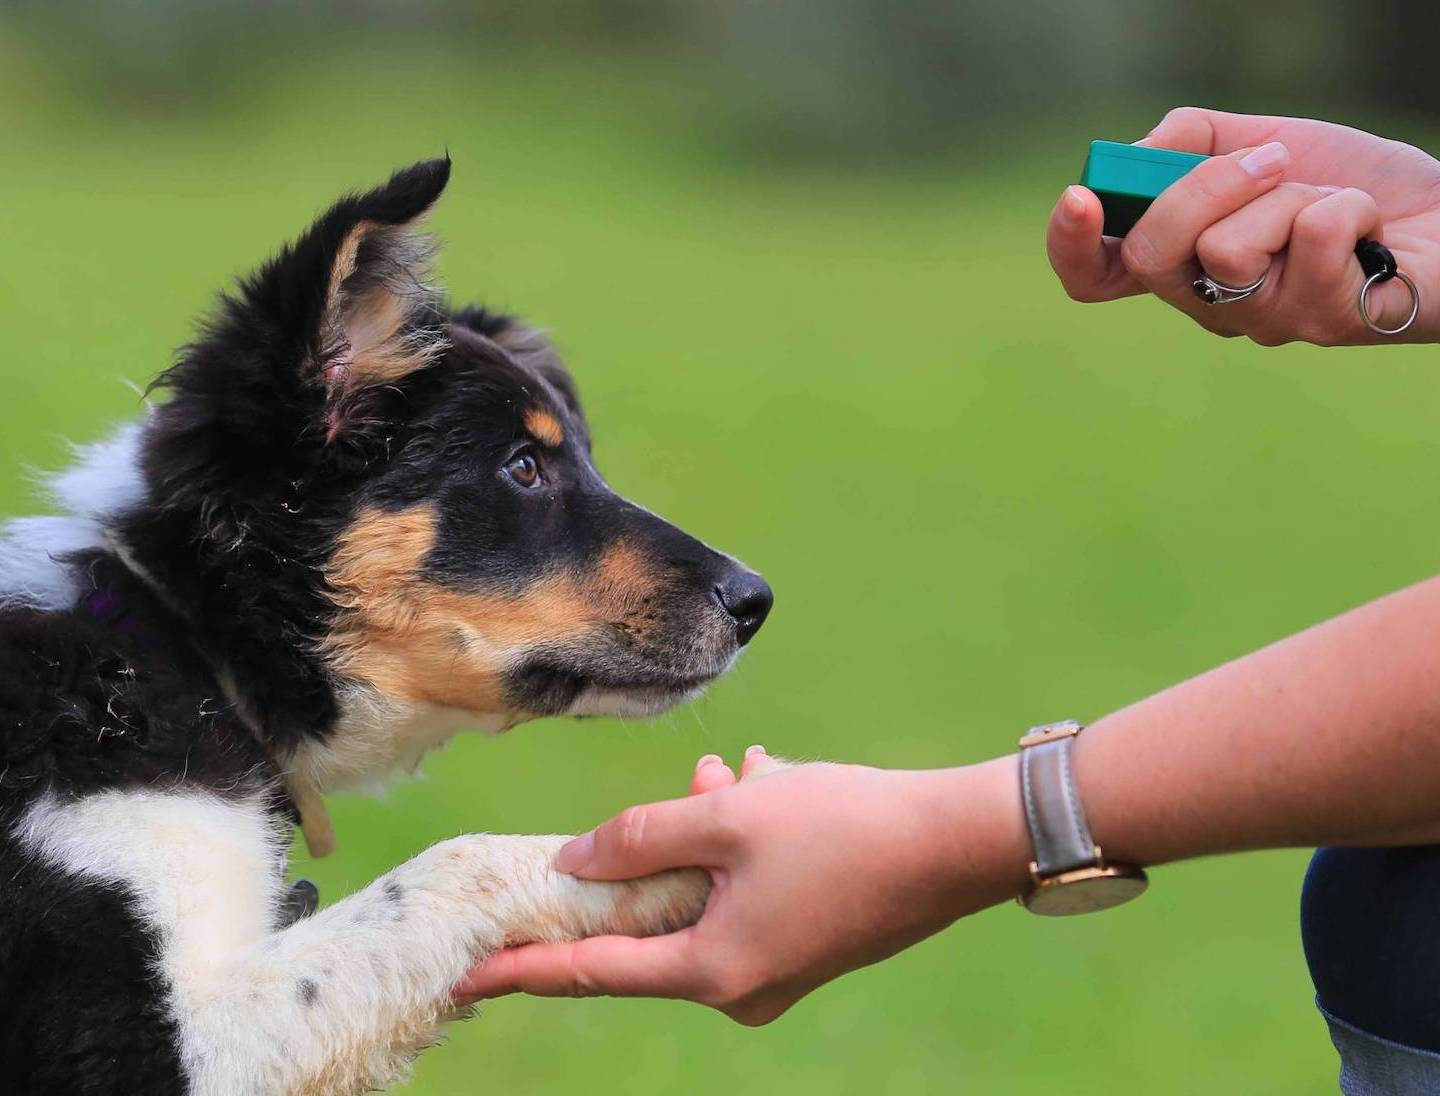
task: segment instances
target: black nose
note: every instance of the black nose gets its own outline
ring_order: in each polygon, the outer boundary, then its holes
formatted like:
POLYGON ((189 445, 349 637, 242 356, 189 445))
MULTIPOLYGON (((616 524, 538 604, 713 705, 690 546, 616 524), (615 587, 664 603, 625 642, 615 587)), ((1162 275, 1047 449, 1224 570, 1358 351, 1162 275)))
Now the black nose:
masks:
POLYGON ((759 574, 737 568, 725 577, 715 588, 716 597, 723 608, 735 620, 737 641, 742 646, 748 643, 765 621, 773 605, 773 594, 770 587, 759 574))

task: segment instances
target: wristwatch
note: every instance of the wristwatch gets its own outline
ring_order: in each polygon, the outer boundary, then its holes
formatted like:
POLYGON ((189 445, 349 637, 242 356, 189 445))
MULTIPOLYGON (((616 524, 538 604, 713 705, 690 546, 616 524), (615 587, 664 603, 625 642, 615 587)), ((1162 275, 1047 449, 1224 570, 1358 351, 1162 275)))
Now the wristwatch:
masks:
POLYGON ((1050 916, 1063 916, 1105 910, 1137 897, 1148 887, 1147 875, 1139 866, 1105 862, 1101 848, 1093 841, 1075 783, 1072 763, 1076 737, 1084 728, 1079 722, 1067 721, 1034 727, 1019 741, 1022 802, 1035 854, 1029 868, 1033 886, 1016 900, 1033 913, 1050 916))

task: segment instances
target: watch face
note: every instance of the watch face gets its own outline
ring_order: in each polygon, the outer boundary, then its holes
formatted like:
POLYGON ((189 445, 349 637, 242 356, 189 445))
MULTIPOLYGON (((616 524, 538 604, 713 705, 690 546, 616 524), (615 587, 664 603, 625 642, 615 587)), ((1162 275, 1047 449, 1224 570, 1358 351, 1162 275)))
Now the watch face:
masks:
POLYGON ((1140 895, 1147 888, 1148 880, 1144 872, 1136 868, 1112 865, 1102 868, 1084 868, 1042 880, 1039 885, 1023 898, 1023 905, 1033 913, 1049 916, 1065 916, 1102 911, 1124 903, 1140 895))

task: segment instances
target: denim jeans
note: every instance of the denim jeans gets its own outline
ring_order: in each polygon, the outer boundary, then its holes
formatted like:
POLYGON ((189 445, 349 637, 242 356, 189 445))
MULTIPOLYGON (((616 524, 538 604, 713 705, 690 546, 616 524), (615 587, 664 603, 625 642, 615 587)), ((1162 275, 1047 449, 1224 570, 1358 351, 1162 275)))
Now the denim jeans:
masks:
POLYGON ((1330 1026, 1331 1039, 1341 1059, 1339 1086, 1344 1096, 1433 1096, 1440 1091, 1440 1054, 1387 1040, 1355 1027, 1331 1015, 1322 1006, 1321 1011, 1330 1026))
POLYGON ((1391 849, 1321 849, 1315 854, 1306 877, 1301 910, 1302 936, 1319 1007, 1330 1026, 1331 1038, 1341 1058, 1340 1089, 1347 1096, 1433 1096, 1440 1093, 1440 846, 1391 849))

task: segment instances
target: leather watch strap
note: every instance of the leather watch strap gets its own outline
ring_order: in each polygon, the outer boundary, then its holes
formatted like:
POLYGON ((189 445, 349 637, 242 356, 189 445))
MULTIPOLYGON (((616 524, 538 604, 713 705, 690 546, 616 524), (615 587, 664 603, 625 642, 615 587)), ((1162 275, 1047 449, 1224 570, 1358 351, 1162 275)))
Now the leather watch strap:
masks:
POLYGON ((1020 770, 1024 809, 1035 852, 1035 871, 1043 877, 1095 864, 1100 859, 1079 798, 1074 778, 1072 761, 1076 735, 1081 728, 1078 723, 1058 723, 1035 728, 1021 741, 1020 770))

